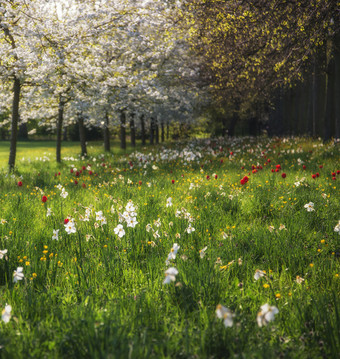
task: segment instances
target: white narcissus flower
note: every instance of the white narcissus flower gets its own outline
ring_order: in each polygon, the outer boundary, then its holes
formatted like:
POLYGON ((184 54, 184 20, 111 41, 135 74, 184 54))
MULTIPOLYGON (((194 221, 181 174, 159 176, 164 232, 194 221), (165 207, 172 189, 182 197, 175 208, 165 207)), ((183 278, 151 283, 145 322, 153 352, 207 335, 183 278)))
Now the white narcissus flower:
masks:
POLYGON ((178 274, 178 270, 176 269, 177 268, 171 267, 165 271, 165 275, 166 277, 164 281, 163 280, 163 284, 168 284, 172 282, 170 281, 175 281, 176 279, 176 275, 178 274))
POLYGON ((262 310, 257 314, 257 322, 259 326, 260 327, 261 327, 268 324, 270 321, 274 320, 275 314, 279 313, 279 312, 278 308, 274 306, 270 306, 270 305, 266 303, 267 304, 262 305, 260 309, 262 310))
POLYGON ((64 198, 66 198, 68 195, 68 191, 67 193, 63 187, 60 195, 60 196, 64 198))
POLYGON ((19 267, 14 271, 13 276, 13 282, 16 283, 18 281, 23 279, 24 278, 23 267, 19 267))
POLYGON ((123 226, 122 224, 118 224, 116 228, 114 230, 115 234, 116 234, 120 237, 118 238, 122 238, 125 234, 125 231, 123 226))
POLYGON ((266 275, 266 271, 261 271, 263 270, 256 269, 254 276, 255 281, 256 280, 260 279, 260 278, 265 276, 266 275))
POLYGON ((5 309, 3 309, 2 314, 2 320, 6 323, 8 323, 10 320, 11 316, 11 312, 12 308, 11 306, 6 304, 5 309))
POLYGON ((305 209, 309 212, 316 210, 314 208, 314 203, 312 202, 310 202, 306 204, 305 203, 304 208, 307 208, 305 209))
POLYGON ((53 230, 52 240, 58 240, 59 239, 58 236, 59 229, 55 230, 53 230))
POLYGON ((339 233, 340 235, 340 219, 338 223, 334 228, 334 231, 339 233))
POLYGON ((201 260, 203 257, 204 259, 205 253, 206 255, 205 251, 207 250, 207 246, 203 248, 204 249, 199 250, 201 260))
POLYGON ((52 211, 51 208, 47 208, 46 217, 47 215, 47 217, 52 215, 52 211))
POLYGON ((0 250, 0 259, 4 259, 3 258, 7 253, 7 249, 3 249, 5 250, 0 250))
POLYGON ((70 221, 66 224, 64 224, 66 232, 69 234, 74 233, 76 233, 76 230, 74 220, 68 220, 70 221))
POLYGON ((168 265, 170 260, 171 260, 175 259, 178 251, 180 247, 176 242, 171 249, 171 250, 167 258, 166 263, 168 265))
POLYGON ((195 228, 191 226, 190 222, 189 225, 187 229, 186 230, 187 233, 189 234, 195 231, 195 228))
POLYGON ((131 217, 126 221, 127 223, 127 227, 135 228, 134 227, 138 224, 138 220, 137 222, 136 217, 131 217))
POLYGON ((166 207, 169 207, 173 205, 172 203, 172 199, 170 196, 167 200, 166 207))
POLYGON ((232 327, 233 323, 233 317, 235 316, 231 311, 231 310, 225 307, 220 304, 218 304, 216 308, 216 314, 217 318, 222 319, 224 319, 223 320, 225 327, 232 327))

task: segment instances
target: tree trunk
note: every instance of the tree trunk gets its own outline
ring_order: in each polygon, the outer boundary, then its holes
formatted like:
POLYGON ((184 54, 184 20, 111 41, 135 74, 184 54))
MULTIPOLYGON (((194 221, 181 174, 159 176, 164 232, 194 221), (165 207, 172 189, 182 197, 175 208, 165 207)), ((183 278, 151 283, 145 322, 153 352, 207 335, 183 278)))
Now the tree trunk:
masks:
POLYGON ((334 93, 334 97, 335 109, 334 107, 335 115, 335 138, 339 139, 340 137, 340 34, 337 34, 335 38, 335 48, 334 52, 335 70, 335 78, 334 93))
POLYGON ((120 135, 120 141, 121 139, 120 145, 121 149, 126 149, 126 116, 124 111, 121 111, 121 118, 120 135))
POLYGON ((140 119, 141 123, 141 137, 142 145, 145 146, 146 142, 145 125, 144 114, 142 114, 140 119))
POLYGON ((164 123, 162 120, 161 125, 161 141, 164 142, 165 140, 165 132, 164 123))
POLYGON ((81 156, 87 156, 86 139, 85 128, 84 123, 84 119, 82 114, 80 113, 79 112, 78 117, 79 134, 81 149, 81 156))
POLYGON ((155 125, 155 143, 158 144, 159 144, 159 129, 158 120, 156 120, 155 125))
POLYGON ((169 138, 169 134, 170 130, 169 126, 170 128, 169 123, 167 120, 166 129, 166 135, 167 141, 169 138))
POLYGON ((61 149, 62 135, 63 117, 64 107, 64 103, 62 99, 60 97, 59 104, 58 112, 57 129, 57 133, 56 152, 56 160, 59 164, 61 161, 61 149))
POLYGON ((333 57, 329 62, 328 66, 327 75, 327 93, 326 108, 325 119, 324 138, 324 142, 330 140, 335 131, 334 130, 334 104, 334 91, 335 85, 334 81, 335 73, 335 62, 333 57))
POLYGON ((110 152, 110 139, 109 122, 109 116, 107 111, 105 114, 105 122, 103 131, 104 139, 104 149, 106 152, 110 152))
POLYGON ((131 146, 134 147, 136 146, 136 136, 135 127, 134 114, 131 115, 130 124, 130 132, 131 142, 131 146))
POLYGON ((21 85, 20 81, 21 80, 16 77, 15 76, 13 87, 13 94, 12 111, 11 132, 10 145, 9 166, 9 170, 11 171, 14 169, 16 156, 17 138, 18 127, 19 115, 19 109, 20 95, 21 85))
POLYGON ((153 145, 154 143, 154 118, 151 118, 150 123, 150 144, 153 145))

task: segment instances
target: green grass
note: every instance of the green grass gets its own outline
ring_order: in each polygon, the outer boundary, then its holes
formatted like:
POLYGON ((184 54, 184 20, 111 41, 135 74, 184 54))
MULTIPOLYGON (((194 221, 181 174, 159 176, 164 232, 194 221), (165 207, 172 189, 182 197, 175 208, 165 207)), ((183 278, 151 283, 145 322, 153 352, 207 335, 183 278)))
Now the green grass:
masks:
POLYGON ((339 145, 325 145, 309 139, 257 139, 245 138, 227 142, 202 140, 137 150, 145 156, 127 151, 127 155, 118 150, 113 154, 101 155, 101 143, 91 144, 88 159, 78 158, 79 148, 77 143, 64 143, 63 156, 75 158, 58 165, 54 162, 53 143, 19 143, 18 159, 24 157, 26 161, 18 161, 18 168, 13 177, 6 175, 7 147, 0 142, 0 164, 5 164, 0 179, 0 219, 7 221, 0 225, 0 250, 8 249, 6 258, 0 259, 0 308, 4 310, 6 303, 12 305, 11 320, 7 323, 0 321, 0 357, 11 358, 34 357, 55 358, 276 358, 280 357, 299 358, 337 357, 340 350, 340 236, 334 229, 340 219, 339 173, 333 181, 331 173, 340 169, 339 145), (130 199, 136 207, 138 225, 133 228, 124 223, 125 235, 120 239, 114 231, 130 199), (261 306, 267 303, 278 308, 279 312, 266 326, 259 327, 256 319, 261 306), (233 327, 225 327, 215 312, 218 303, 228 308, 235 314, 233 327), (179 272, 174 282, 163 284, 165 271, 174 266, 179 272), (66 234, 64 218, 75 219, 76 233, 66 234), (23 267, 24 279, 13 284, 13 274, 19 265, 23 267), (165 264, 174 242, 180 245, 176 258, 165 264), (193 161, 178 156, 183 148, 194 153, 193 161), (77 175, 69 171, 73 165, 78 170, 91 164, 92 175, 87 168, 77 175), (108 223, 101 225, 96 218, 97 211, 102 211, 108 223), (51 152, 50 161, 34 160, 45 152, 51 152), (60 197, 59 183, 69 192, 66 198, 60 197), (303 206, 312 201, 316 211, 308 212, 303 206), (256 269, 266 272, 262 278, 254 280, 256 269), (90 209, 90 221, 83 221, 86 207, 90 209), (52 240, 52 233, 59 228, 59 240, 52 240), (241 186, 240 181, 247 174, 249 182, 241 186), (278 163, 283 168, 278 172, 271 173, 278 163), (168 197, 172 198, 173 206, 166 207, 168 197), (263 166, 254 174, 251 166, 263 166), (190 222, 195 231, 186 233, 190 222), (305 171, 297 159, 302 160, 306 166, 305 171), (43 195, 47 195, 47 203, 41 201, 43 195), (312 175, 318 172, 320 176, 313 180, 312 175), (47 217, 47 208, 51 209, 52 215, 47 217), (298 284, 297 275, 305 280, 298 284), (300 186, 294 184, 303 178, 300 186))

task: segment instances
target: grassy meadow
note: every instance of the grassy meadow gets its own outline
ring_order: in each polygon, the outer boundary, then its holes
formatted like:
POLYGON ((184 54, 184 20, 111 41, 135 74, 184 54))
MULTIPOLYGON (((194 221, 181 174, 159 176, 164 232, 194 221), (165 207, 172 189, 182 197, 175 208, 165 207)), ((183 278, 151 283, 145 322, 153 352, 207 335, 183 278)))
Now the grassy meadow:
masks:
POLYGON ((323 144, 317 140, 302 138, 269 138, 263 137, 189 141, 103 154, 101 143, 90 144, 87 159, 79 156, 79 145, 75 143, 64 144, 62 165, 56 164, 53 142, 21 143, 18 148, 16 173, 7 175, 8 143, 0 143, 0 302, 0 358, 311 358, 339 358, 340 347, 340 143, 323 144))

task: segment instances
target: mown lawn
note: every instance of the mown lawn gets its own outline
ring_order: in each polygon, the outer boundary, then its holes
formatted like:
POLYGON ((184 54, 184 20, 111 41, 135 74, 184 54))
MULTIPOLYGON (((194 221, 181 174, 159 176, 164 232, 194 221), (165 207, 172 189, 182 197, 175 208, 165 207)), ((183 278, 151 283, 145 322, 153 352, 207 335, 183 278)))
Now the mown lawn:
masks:
MULTIPOLYGON (((130 151, 101 154, 101 144, 90 145, 88 158, 80 159, 78 143, 64 143, 63 164, 55 164, 53 143, 19 143, 18 170, 11 176, 3 169, 0 179, 0 308, 4 310, 0 324, 0 356, 7 358, 229 358, 336 358, 340 351, 340 198, 339 193, 340 167, 339 144, 326 144, 309 139, 236 138, 231 140, 199 140, 130 151)), ((0 164, 6 163, 5 144, 0 142, 0 164)))

